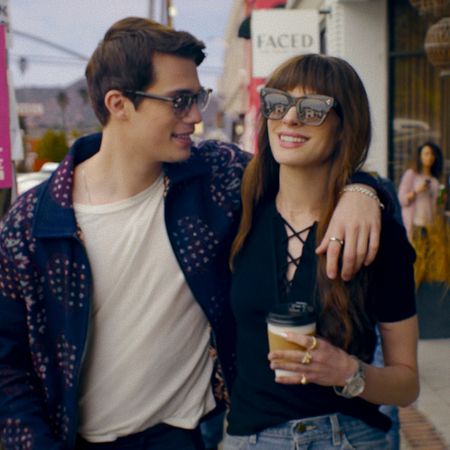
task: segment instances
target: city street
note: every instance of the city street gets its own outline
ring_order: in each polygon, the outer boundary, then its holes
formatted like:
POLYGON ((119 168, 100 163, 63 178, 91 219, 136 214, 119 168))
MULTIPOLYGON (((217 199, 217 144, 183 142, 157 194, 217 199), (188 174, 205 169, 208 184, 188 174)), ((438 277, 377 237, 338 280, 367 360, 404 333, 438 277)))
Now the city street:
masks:
POLYGON ((0 450, 97 449, 185 449, 223 450, 225 431, 249 440, 251 448, 321 449, 325 446, 388 450, 450 450, 450 0, 130 0, 39 0, 0 0, 0 450), (388 434, 391 413, 395 438, 388 434), (384 409, 380 404, 409 405, 384 409))

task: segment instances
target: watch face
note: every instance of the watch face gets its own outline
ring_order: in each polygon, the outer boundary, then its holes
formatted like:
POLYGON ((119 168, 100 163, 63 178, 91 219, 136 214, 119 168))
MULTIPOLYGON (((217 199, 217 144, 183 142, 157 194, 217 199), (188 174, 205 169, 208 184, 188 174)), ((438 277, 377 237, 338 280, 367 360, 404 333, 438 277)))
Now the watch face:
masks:
POLYGON ((345 390, 347 395, 350 397, 354 397, 359 395, 364 391, 365 385, 365 381, 362 377, 359 377, 355 378, 347 385, 345 390))
POLYGON ((336 394, 346 398, 350 399, 359 395, 364 391, 365 385, 365 375, 363 366, 361 362, 355 358, 358 363, 358 367, 356 371, 350 378, 346 380, 346 384, 342 387, 333 387, 336 394))

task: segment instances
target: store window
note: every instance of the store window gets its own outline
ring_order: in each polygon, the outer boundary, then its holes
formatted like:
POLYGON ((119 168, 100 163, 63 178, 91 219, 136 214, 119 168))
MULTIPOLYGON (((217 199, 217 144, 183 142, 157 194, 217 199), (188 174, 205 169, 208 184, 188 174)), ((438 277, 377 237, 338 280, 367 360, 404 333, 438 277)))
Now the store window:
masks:
POLYGON ((421 16, 418 11, 411 6, 408 0, 397 0, 389 3, 389 12, 390 34, 389 38, 390 102, 389 176, 398 187, 401 176, 407 168, 418 146, 427 141, 432 141, 439 145, 444 153, 445 165, 445 172, 442 182, 446 183, 448 193, 450 170, 450 76, 442 77, 439 70, 431 65, 426 56, 424 48, 424 43, 427 29, 440 18, 421 16))

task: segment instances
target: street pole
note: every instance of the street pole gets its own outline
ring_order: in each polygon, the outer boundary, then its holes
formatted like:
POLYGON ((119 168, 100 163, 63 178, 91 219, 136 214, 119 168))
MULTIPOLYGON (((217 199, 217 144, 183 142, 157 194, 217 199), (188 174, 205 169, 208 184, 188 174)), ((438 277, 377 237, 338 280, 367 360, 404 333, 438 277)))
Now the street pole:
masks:
POLYGON ((149 0, 149 4, 148 15, 150 19, 155 20, 155 0, 149 0))
POLYGON ((149 0, 148 7, 148 12, 149 18, 160 23, 171 27, 172 26, 170 14, 171 0, 149 0))
POLYGON ((11 140, 10 129, 9 106, 9 92, 7 76, 8 64, 9 19, 8 14, 8 0, 1 0, 0 3, 0 95, 0 218, 5 214, 11 203, 13 180, 15 176, 14 167, 11 158, 11 140))
POLYGON ((166 9, 167 21, 167 25, 171 28, 173 28, 173 24, 172 9, 172 0, 166 0, 166 9))

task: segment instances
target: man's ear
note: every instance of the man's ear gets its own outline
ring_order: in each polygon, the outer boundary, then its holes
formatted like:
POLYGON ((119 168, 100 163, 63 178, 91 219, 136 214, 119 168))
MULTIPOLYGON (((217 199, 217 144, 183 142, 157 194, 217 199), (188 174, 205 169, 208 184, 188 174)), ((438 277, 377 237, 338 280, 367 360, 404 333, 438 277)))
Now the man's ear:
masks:
POLYGON ((104 99, 105 105, 109 112, 111 117, 114 117, 119 120, 126 120, 128 117, 129 108, 134 107, 129 99, 127 98, 118 90, 113 89, 107 92, 104 99))

